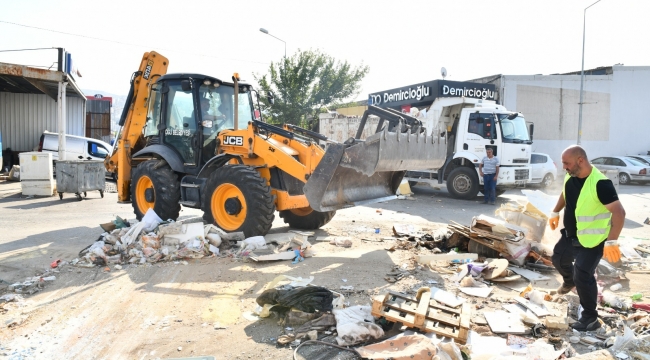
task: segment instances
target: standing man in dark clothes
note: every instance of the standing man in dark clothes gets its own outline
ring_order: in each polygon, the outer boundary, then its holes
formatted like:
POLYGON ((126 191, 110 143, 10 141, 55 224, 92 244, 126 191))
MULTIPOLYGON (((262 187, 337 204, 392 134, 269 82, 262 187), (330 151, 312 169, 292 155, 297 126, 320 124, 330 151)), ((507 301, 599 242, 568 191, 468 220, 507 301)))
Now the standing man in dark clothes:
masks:
POLYGON ((593 331, 602 326, 598 320, 597 305, 597 285, 594 273, 606 247, 606 254, 616 258, 615 252, 619 253, 617 240, 623 227, 626 212, 619 200, 612 182, 589 163, 585 150, 581 146, 574 145, 566 149, 562 154, 563 167, 567 173, 565 177, 563 193, 561 194, 549 220, 550 227, 555 231, 559 222, 559 212, 564 209, 564 227, 561 231, 561 237, 554 249, 552 260, 555 267, 562 276, 564 282, 557 292, 565 295, 575 286, 583 309, 580 320, 571 326, 577 331, 593 331))

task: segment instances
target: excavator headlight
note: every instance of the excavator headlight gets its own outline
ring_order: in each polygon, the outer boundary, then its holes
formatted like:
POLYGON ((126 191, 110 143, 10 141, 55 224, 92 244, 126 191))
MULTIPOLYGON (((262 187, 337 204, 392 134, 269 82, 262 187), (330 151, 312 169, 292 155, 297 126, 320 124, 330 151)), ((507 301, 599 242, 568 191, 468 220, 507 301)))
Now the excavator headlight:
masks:
POLYGON ((209 86, 213 83, 209 80, 207 79, 203 81, 203 84, 207 86, 209 86))

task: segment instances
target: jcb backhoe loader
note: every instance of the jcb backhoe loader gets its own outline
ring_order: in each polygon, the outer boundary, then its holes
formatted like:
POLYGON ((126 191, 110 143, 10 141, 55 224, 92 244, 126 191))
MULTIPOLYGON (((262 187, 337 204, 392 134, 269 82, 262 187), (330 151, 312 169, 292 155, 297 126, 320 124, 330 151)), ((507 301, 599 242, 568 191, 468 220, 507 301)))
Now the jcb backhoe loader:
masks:
POLYGON ((246 236, 265 235, 271 227, 275 211, 292 227, 303 229, 316 229, 329 222, 337 209, 393 198, 406 170, 429 168, 426 147, 441 146, 426 134, 419 121, 407 116, 373 107, 365 114, 365 118, 372 113, 382 118, 375 134, 364 140, 358 138, 342 143, 331 143, 325 152, 316 140, 327 140, 325 136, 292 125, 276 126, 255 119, 251 85, 239 82, 237 73, 231 82, 200 74, 167 74, 168 60, 157 52, 144 53, 138 72, 133 73, 129 94, 120 121, 122 127, 112 154, 104 161, 108 170, 117 173, 118 201, 123 202, 131 201, 138 220, 151 208, 163 219, 176 219, 182 206, 203 209, 205 220, 227 231, 243 231, 246 236))

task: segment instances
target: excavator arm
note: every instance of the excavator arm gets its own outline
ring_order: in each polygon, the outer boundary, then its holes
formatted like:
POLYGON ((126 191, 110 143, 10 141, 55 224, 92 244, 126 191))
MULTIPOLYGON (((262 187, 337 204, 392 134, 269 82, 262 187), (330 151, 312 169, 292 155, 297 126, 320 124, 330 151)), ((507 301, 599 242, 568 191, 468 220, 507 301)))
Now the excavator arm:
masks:
POLYGON ((167 58, 155 52, 151 51, 144 54, 139 69, 133 75, 129 92, 120 120, 121 129, 112 152, 105 160, 105 166, 107 170, 117 174, 118 202, 126 202, 130 201, 131 163, 131 154, 137 151, 138 143, 142 137, 147 118, 149 90, 158 77, 166 74, 169 62, 167 58))

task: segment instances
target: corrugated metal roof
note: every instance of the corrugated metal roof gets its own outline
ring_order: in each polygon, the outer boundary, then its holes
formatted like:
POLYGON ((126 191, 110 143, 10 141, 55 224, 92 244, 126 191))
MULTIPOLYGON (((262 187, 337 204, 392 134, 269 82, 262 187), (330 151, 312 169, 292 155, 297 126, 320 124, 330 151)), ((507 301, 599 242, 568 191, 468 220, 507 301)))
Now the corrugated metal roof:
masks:
POLYGON ((78 87, 72 77, 68 76, 63 72, 37 68, 16 64, 4 63, 0 62, 0 92, 45 94, 51 97, 52 99, 56 99, 58 91, 58 83, 64 79, 68 81, 67 88, 68 97, 83 97, 85 100, 85 96, 78 87))
MULTIPOLYGON (((41 134, 46 130, 54 132, 58 131, 57 118, 57 103, 46 95, 0 92, 0 128, 2 132, 3 148, 9 147, 14 151, 29 151, 38 145, 41 134)), ((66 97, 67 134, 84 136, 84 105, 85 99, 77 97, 66 97)))

